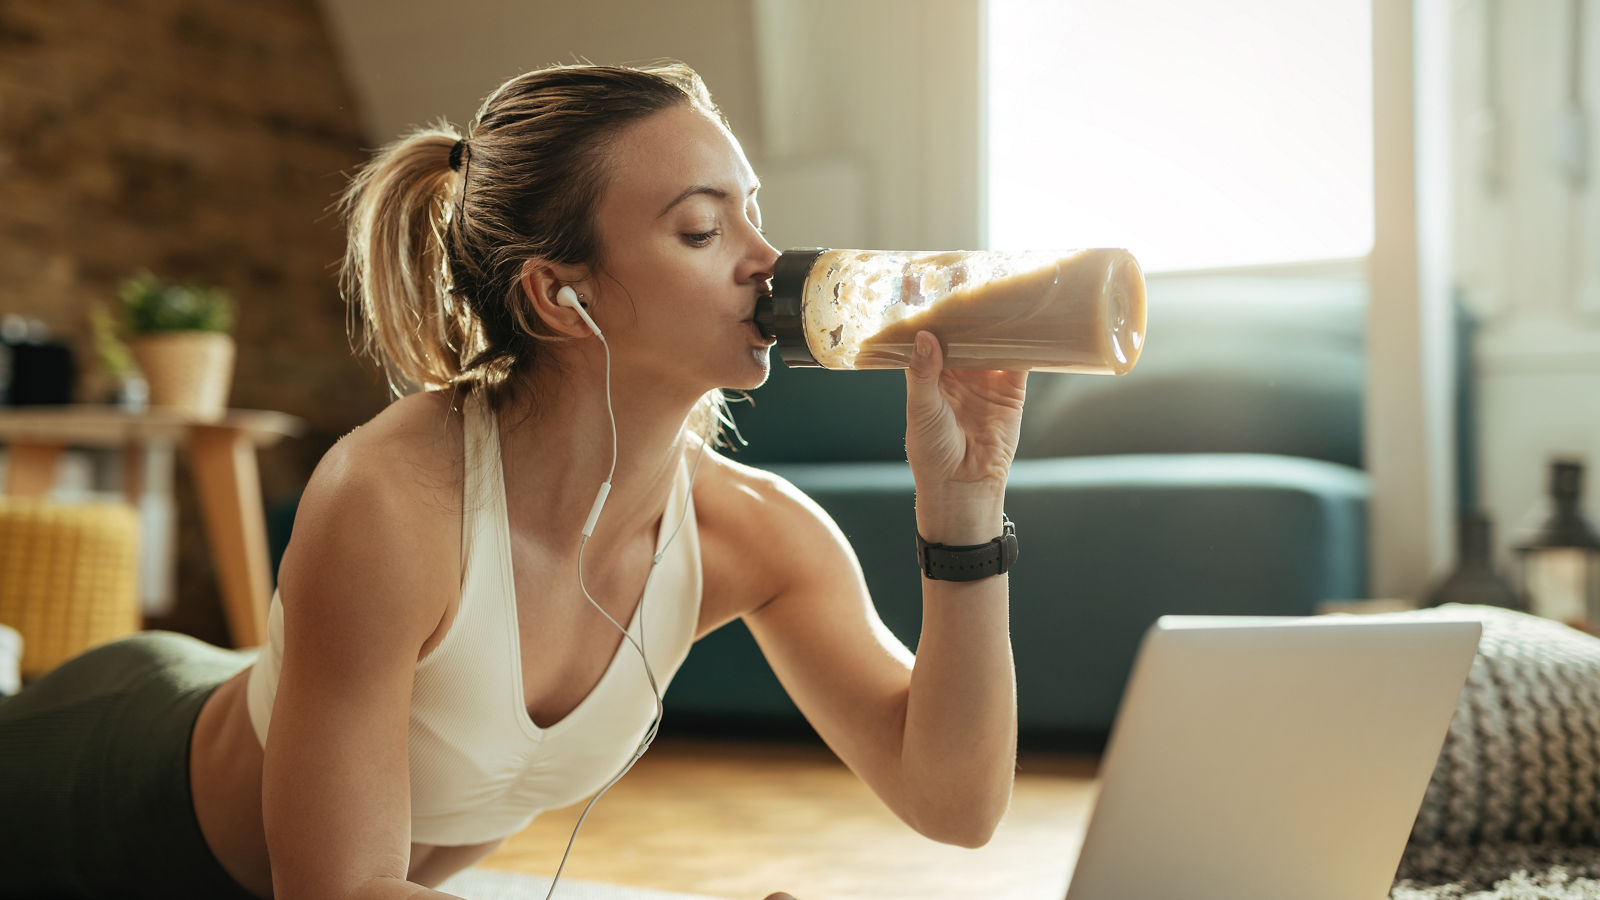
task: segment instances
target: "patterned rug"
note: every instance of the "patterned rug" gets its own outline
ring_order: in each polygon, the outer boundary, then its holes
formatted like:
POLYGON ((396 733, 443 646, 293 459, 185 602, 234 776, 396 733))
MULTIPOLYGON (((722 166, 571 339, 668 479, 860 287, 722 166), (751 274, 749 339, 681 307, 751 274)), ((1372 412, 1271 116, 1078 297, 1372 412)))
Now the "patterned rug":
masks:
POLYGON ((1600 900, 1600 847, 1574 847, 1569 845, 1504 843, 1473 846, 1414 845, 1408 849, 1399 870, 1397 880, 1389 896, 1393 900, 1587 900, 1600 900))

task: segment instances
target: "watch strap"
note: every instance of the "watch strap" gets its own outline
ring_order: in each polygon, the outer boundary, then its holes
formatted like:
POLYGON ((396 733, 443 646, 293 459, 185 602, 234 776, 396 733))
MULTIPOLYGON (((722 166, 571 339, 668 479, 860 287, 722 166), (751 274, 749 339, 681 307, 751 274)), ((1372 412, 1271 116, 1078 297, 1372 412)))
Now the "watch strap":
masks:
POLYGON ((1014 525, 1009 517, 1003 516, 1003 529, 1001 535, 983 544, 971 545, 950 545, 927 542, 917 533, 918 562, 923 575, 930 579, 957 582, 965 582, 978 580, 1007 572, 1018 557, 1019 550, 1014 525))

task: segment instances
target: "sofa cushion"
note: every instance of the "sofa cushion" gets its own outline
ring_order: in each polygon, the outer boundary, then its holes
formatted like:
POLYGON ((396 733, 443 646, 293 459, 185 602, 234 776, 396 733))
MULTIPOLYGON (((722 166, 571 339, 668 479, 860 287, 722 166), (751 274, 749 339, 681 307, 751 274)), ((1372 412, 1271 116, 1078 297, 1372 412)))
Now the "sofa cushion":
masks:
POLYGON ((1361 466, 1361 399, 1364 381, 1365 284, 1358 279, 1256 278, 1196 278, 1154 281, 1149 288, 1149 339, 1133 372, 1117 377, 1032 375, 1018 456, 1035 458, 1134 453, 1271 453, 1361 466))
POLYGON ((749 403, 734 403, 733 413, 739 432, 749 444, 736 450, 734 459, 757 466, 772 463, 864 461, 905 461, 905 374, 900 370, 840 372, 816 368, 788 368, 773 355, 772 372, 766 384, 751 393, 749 403))

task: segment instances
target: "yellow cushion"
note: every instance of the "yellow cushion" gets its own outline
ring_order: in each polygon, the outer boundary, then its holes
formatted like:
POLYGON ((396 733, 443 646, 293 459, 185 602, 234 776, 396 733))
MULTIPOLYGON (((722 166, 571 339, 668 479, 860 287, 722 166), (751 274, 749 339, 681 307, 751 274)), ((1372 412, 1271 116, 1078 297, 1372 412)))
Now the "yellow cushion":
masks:
POLYGON ((140 630, 141 622, 138 593, 138 521, 132 506, 118 503, 63 504, 31 499, 0 499, 0 623, 14 628, 23 636, 22 677, 34 678, 84 650, 140 630))

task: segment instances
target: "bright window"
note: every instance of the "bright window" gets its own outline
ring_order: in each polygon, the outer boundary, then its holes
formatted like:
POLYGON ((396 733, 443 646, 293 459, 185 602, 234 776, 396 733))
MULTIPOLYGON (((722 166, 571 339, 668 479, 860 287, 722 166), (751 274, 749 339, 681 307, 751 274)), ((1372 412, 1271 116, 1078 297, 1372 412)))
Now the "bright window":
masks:
POLYGON ((996 248, 1129 247, 1150 272, 1360 257, 1368 253, 1373 240, 1370 0, 988 0, 987 43, 988 74, 987 207, 988 244, 996 248))

